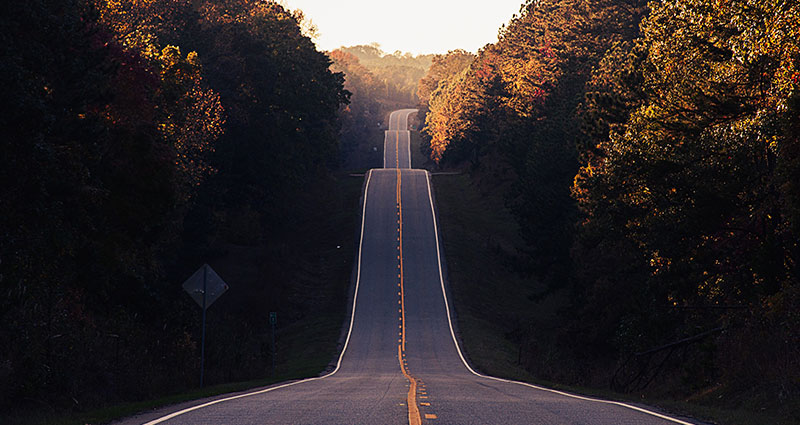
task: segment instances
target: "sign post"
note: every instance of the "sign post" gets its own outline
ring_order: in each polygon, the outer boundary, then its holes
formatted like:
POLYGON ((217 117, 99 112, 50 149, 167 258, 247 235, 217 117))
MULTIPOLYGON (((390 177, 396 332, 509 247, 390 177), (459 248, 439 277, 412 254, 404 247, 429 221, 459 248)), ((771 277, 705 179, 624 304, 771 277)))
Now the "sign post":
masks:
POLYGON ((205 264, 183 283, 183 288, 198 304, 202 309, 201 352, 200 377, 200 386, 202 387, 204 383, 204 368, 205 346, 206 322, 206 309, 223 294, 229 287, 208 264, 205 264))
POLYGON ((202 295, 203 293, 202 314, 202 320, 201 343, 201 353, 200 376, 200 386, 203 387, 204 381, 204 361, 205 353, 204 355, 205 342, 206 322, 207 298, 207 270, 209 266, 204 265, 203 270, 203 288, 202 295))
POLYGON ((270 316, 272 347, 272 375, 275 376, 276 368, 276 347, 275 338, 277 318, 277 312, 270 312, 270 316))

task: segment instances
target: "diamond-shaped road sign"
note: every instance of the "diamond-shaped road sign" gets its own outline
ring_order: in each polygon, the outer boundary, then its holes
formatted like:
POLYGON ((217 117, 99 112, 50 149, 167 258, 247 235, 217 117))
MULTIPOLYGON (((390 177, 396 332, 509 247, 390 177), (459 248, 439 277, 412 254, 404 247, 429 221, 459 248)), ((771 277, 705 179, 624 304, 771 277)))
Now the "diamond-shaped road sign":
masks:
POLYGON ((229 287, 222 279, 208 264, 205 264, 200 268, 189 278, 184 282, 182 286, 186 291, 198 304, 202 308, 207 308, 223 294, 229 287), (204 285, 206 294, 204 304, 204 285))

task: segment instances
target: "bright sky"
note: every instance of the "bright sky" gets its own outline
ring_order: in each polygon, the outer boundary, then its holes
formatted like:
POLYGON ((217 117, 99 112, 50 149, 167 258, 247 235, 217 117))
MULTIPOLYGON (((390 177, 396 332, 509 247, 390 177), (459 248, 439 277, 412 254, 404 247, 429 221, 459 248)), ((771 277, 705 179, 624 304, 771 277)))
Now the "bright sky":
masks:
POLYGON ((498 28, 510 20, 513 14, 518 13, 523 0, 493 0, 489 1, 463 0, 404 0, 400 2, 380 0, 283 0, 290 10, 301 9, 317 28, 320 36, 316 41, 319 48, 329 50, 344 46, 379 43, 383 51, 390 53, 398 50, 415 54, 428 53, 443 53, 458 48, 474 52, 485 45, 496 41, 498 28))

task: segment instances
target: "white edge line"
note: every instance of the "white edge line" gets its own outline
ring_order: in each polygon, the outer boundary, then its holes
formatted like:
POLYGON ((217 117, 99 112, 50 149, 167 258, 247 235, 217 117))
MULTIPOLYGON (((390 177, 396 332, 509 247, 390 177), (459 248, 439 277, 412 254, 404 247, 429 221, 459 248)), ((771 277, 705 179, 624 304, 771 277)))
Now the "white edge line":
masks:
POLYGON ((413 113, 415 113, 419 111, 416 109, 411 109, 407 111, 406 118, 406 132, 407 136, 408 160, 408 168, 411 169, 412 167, 412 159, 410 149, 410 130, 408 130, 408 117, 413 113))
POLYGON ((393 116, 398 122, 400 118, 396 118, 399 111, 393 111, 390 113, 388 129, 385 132, 384 144, 383 155, 383 169, 387 168, 386 165, 387 161, 386 160, 386 156, 388 151, 387 147, 387 143, 389 136, 389 132, 394 131, 391 125, 393 116))
MULTIPOLYGON (((406 110, 402 111, 405 112, 405 123, 406 123, 404 131, 407 133, 407 129, 408 111, 406 110)), ((403 127, 399 125, 400 124, 398 120, 398 131, 399 130, 403 127)), ((410 169, 411 168, 410 163, 410 156, 409 159, 409 164, 408 168, 410 169)), ((409 140, 409 145, 410 143, 410 137, 409 140)))
POLYGON ((387 145, 388 135, 389 131, 385 131, 384 143, 383 150, 383 168, 386 168, 386 159, 387 145))
POLYGON ((444 284, 442 271, 438 232, 438 227, 432 199, 430 178, 430 174, 427 170, 425 171, 427 182, 429 199, 433 221, 434 233, 436 240, 436 248, 440 283, 450 331, 452 339, 461 360, 465 367, 473 374, 479 377, 506 383, 516 384, 576 399, 592 402, 615 405, 630 409, 683 425, 695 425, 690 423, 639 407, 621 402, 612 401, 580 396, 527 383, 499 378, 480 374, 471 368, 464 358, 454 332, 449 305, 444 284))
POLYGON ((359 248, 356 281, 350 321, 348 332, 343 348, 338 359, 336 368, 330 373, 323 376, 310 378, 281 385, 257 391, 220 399, 187 408, 156 419, 142 425, 155 425, 189 412, 207 407, 216 404, 237 399, 261 394, 303 383, 325 379, 337 373, 341 366, 342 360, 348 346, 352 331, 360 281, 362 251, 364 234, 365 216, 370 179, 373 170, 369 170, 364 191, 364 197, 362 211, 361 231, 359 243, 359 248))
POLYGON ((383 162, 383 168, 386 168, 386 156, 388 151, 387 144, 388 137, 389 132, 396 132, 405 131, 407 136, 407 149, 408 169, 412 169, 412 161, 410 149, 410 132, 408 129, 408 117, 413 113, 417 113, 419 109, 405 109, 394 111, 390 113, 389 126, 387 131, 385 131, 383 162), (401 130, 399 115, 405 111, 405 130, 401 130), (393 117, 395 120, 397 129, 393 130, 391 125, 393 117))
POLYGON ((407 146, 408 164, 408 168, 411 169, 412 169, 411 159, 410 146, 410 131, 406 130, 407 140, 407 146))

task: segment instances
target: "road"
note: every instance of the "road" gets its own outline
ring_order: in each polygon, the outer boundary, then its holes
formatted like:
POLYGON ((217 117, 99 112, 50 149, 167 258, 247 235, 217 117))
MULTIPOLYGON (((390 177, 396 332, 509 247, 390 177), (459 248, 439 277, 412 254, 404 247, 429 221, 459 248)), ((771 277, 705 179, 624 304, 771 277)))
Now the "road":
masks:
POLYGON ((406 109, 393 112, 390 116, 388 131, 385 132, 384 145, 383 168, 396 168, 411 169, 410 135, 410 131, 407 130, 408 126, 408 116, 417 111, 413 109, 406 109))
POLYGON ((590 399, 524 384, 482 376, 472 370, 464 360, 452 331, 450 310, 443 280, 434 204, 427 171, 411 169, 407 119, 416 110, 403 110, 392 113, 385 137, 385 168, 369 170, 366 179, 353 306, 348 334, 336 370, 321 377, 278 385, 252 392, 219 397, 213 400, 185 404, 128 419, 121 424, 421 424, 688 424, 692 422, 671 418, 633 405, 590 399))

